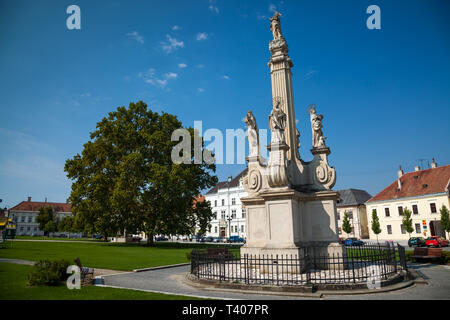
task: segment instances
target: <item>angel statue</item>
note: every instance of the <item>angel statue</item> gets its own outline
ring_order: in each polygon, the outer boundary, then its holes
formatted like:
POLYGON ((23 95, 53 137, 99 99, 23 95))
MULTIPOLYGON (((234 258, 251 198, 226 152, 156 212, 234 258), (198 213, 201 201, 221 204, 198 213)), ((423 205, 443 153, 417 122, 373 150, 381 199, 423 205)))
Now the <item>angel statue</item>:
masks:
POLYGON ((272 30, 273 36, 273 40, 277 40, 281 38, 282 38, 281 27, 280 22, 280 18, 281 14, 278 12, 274 10, 274 16, 271 18, 270 19, 271 23, 270 28, 272 30))
POLYGON ((248 134, 247 136, 249 143, 250 154, 248 155, 251 157, 260 155, 259 154, 259 135, 255 117, 254 116, 252 112, 253 111, 248 111, 247 115, 246 116, 243 120, 248 126, 248 134))
POLYGON ((316 112, 315 106, 314 104, 309 107, 310 116, 312 131, 312 144, 313 148, 318 148, 325 147, 325 141, 326 137, 323 136, 322 127, 323 127, 322 123, 323 115, 318 115, 316 112))
POLYGON ((269 116, 269 126, 271 130, 272 134, 272 138, 271 143, 281 143, 285 142, 284 131, 286 127, 286 114, 282 111, 280 107, 281 103, 281 99, 274 98, 273 103, 273 108, 271 113, 269 116))

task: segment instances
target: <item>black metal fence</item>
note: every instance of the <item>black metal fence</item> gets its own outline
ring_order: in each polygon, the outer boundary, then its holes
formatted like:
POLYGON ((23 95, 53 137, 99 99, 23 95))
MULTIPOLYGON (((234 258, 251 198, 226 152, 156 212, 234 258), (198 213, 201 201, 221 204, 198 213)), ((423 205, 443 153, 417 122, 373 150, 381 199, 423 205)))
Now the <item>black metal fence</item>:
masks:
POLYGON ((193 250, 191 254, 191 273, 199 278, 204 279, 245 284, 288 286, 295 285, 328 284, 354 284, 367 282, 373 280, 386 280, 394 276, 402 269, 406 270, 406 260, 404 248, 400 246, 373 244, 367 244, 357 247, 343 247, 329 254, 327 247, 308 246, 300 249, 299 254, 287 255, 260 255, 240 254, 239 249, 216 248, 193 250))

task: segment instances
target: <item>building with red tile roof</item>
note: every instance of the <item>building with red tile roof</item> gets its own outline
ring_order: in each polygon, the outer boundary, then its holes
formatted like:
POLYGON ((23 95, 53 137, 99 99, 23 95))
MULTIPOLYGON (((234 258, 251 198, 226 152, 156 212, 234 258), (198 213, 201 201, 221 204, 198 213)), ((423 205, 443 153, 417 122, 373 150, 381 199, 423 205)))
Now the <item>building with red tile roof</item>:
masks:
POLYGON ((371 239, 376 239, 376 236, 371 229, 372 211, 375 210, 379 218, 382 232, 378 236, 379 239, 393 240, 408 240, 410 235, 404 229, 402 225, 403 211, 406 208, 412 212, 411 219, 412 217, 414 231, 410 237, 447 236, 440 226, 440 209, 444 206, 449 207, 450 165, 439 167, 433 158, 432 168, 428 169, 422 170, 417 166, 413 172, 404 173, 402 169, 399 169, 397 179, 384 189, 366 202, 369 228, 371 239))
POLYGON ((40 209, 46 207, 52 207, 56 216, 57 220, 61 220, 64 217, 71 215, 71 206, 69 202, 64 203, 48 202, 46 198, 45 201, 40 202, 36 201, 32 201, 30 196, 27 201, 23 201, 13 207, 9 211, 9 218, 16 222, 17 226, 17 235, 34 235, 39 236, 44 235, 44 231, 40 230, 37 221, 37 216, 40 209))

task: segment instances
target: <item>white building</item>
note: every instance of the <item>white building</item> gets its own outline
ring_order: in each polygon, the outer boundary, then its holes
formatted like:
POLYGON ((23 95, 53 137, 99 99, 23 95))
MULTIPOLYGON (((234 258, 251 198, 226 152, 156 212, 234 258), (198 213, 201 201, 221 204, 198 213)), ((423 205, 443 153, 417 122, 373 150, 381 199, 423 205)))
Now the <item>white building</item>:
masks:
POLYGON ((246 215, 245 210, 242 206, 240 198, 248 195, 244 190, 240 180, 247 172, 247 168, 237 176, 231 179, 231 181, 223 181, 219 183, 205 194, 206 201, 210 201, 210 202, 214 216, 210 223, 211 227, 205 236, 221 237, 239 236, 245 239, 246 237, 246 215))
POLYGON ((366 202, 367 210, 370 239, 377 239, 371 228, 372 216, 372 210, 376 210, 380 223, 381 232, 378 236, 378 239, 385 240, 409 240, 409 235, 404 229, 402 225, 403 211, 406 208, 412 212, 411 219, 412 217, 414 232, 410 235, 413 237, 446 236, 440 225, 440 210, 444 204, 448 209, 449 207, 450 164, 439 168, 433 159, 432 169, 421 170, 417 166, 414 172, 404 173, 401 167, 398 173, 398 179, 382 191, 366 202))
POLYGON ((23 201, 9 210, 9 218, 16 222, 17 229, 16 232, 17 235, 25 235, 40 236, 44 235, 44 231, 39 229, 39 224, 37 221, 37 217, 40 208, 47 207, 52 207, 57 221, 61 221, 63 217, 70 216, 71 214, 71 206, 69 202, 64 203, 60 203, 48 202, 47 201, 41 202, 32 201, 30 196, 27 201, 23 201))
POLYGON ((364 190, 354 189, 347 189, 345 190, 338 190, 340 197, 337 203, 337 212, 338 230, 339 236, 344 238, 349 237, 354 237, 362 239, 368 239, 369 237, 368 223, 365 202, 371 198, 371 195, 364 190), (347 212, 349 216, 349 220, 353 230, 348 234, 342 230, 342 226, 345 212, 347 212))

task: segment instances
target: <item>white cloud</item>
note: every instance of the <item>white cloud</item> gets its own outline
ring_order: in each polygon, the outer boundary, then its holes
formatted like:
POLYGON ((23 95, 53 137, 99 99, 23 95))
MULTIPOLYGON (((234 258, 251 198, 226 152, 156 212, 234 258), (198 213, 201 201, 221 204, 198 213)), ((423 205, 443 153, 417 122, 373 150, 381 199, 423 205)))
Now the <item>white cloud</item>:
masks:
POLYGON ((138 42, 142 44, 144 43, 144 38, 140 35, 139 34, 137 31, 134 31, 130 33, 125 34, 128 36, 132 38, 138 42))
POLYGON ((196 69, 197 68, 201 69, 205 67, 203 64, 198 64, 200 65, 196 65, 196 69))
POLYGON ((276 10, 276 5, 272 4, 270 4, 269 7, 269 11, 271 12, 276 10))
POLYGON ((230 78, 229 76, 225 75, 222 77, 227 80, 231 79, 230 78))
POLYGON ((315 70, 312 70, 308 71, 305 75, 305 76, 307 79, 311 77, 318 72, 315 70))
POLYGON ((178 78, 178 73, 170 72, 166 73, 161 77, 157 76, 156 71, 154 68, 150 68, 145 72, 140 72, 138 75, 139 78, 141 78, 147 83, 157 87, 163 88, 167 85, 169 80, 178 78))
POLYGON ((176 73, 170 72, 168 73, 166 73, 165 76, 166 79, 176 79, 178 75, 176 73))
POLYGON ((175 30, 180 30, 180 27, 178 25, 174 25, 172 28, 172 30, 177 31, 175 30))
POLYGON ((259 12, 257 12, 256 15, 257 15, 257 19, 259 20, 263 20, 267 18, 267 16, 265 15, 263 15, 259 12))
POLYGON ((183 63, 178 64, 178 67, 181 68, 186 68, 187 66, 187 64, 183 63))
POLYGON ((179 41, 176 39, 167 34, 166 37, 168 41, 166 42, 162 42, 162 49, 167 53, 169 53, 179 48, 183 48, 184 47, 184 43, 183 41, 179 41))
POLYGON ((202 33, 198 33, 196 37, 197 42, 198 41, 207 40, 208 38, 208 34, 203 32, 202 33))
POLYGON ((197 88, 198 92, 202 93, 203 92, 206 90, 203 88, 198 88, 198 90, 197 88))
POLYGON ((214 0, 209 0, 210 5, 209 6, 210 11, 214 13, 219 14, 219 9, 215 4, 216 1, 214 0))

